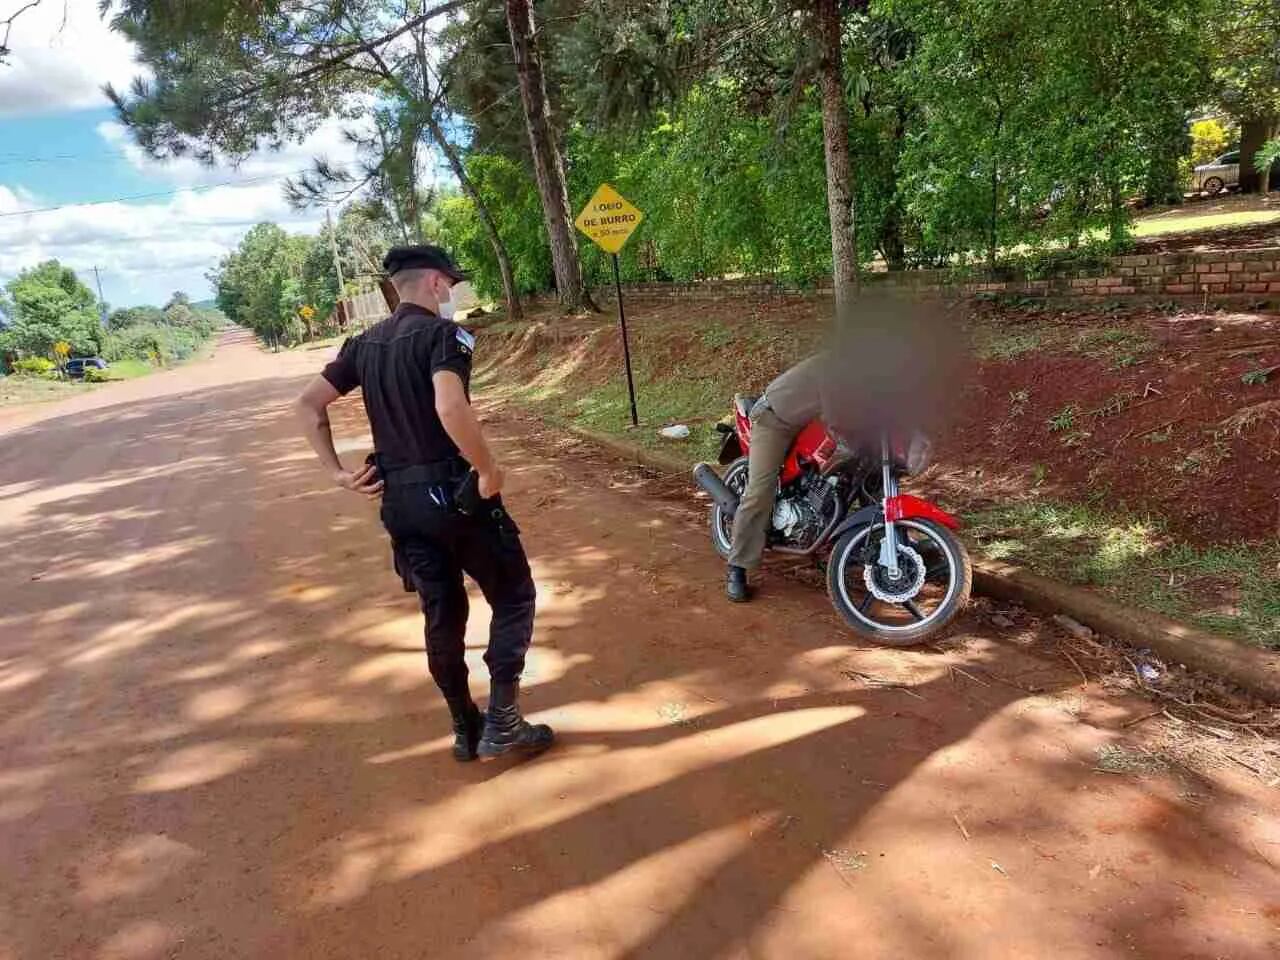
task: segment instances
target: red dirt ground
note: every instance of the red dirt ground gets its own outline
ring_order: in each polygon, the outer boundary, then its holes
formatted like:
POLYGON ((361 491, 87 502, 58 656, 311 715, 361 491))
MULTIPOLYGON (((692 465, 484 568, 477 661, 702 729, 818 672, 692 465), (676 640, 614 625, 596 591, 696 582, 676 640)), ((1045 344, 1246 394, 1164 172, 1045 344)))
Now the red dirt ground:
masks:
POLYGON ((1270 315, 1222 313, 1163 315, 1148 313, 1082 322, 1077 316, 1062 316, 1048 321, 1012 312, 998 318, 1007 334, 1016 335, 1020 324, 1050 330, 1067 339, 1100 327, 1137 332, 1152 339, 1153 348, 1140 352, 1132 366, 1117 366, 1123 348, 1103 350, 1097 359, 1065 349, 1028 353, 1009 361, 991 360, 979 365, 976 378, 943 445, 940 461, 957 465, 957 472, 989 481, 1021 481, 1024 488, 1037 472, 1045 489, 1078 500, 1100 493, 1109 508, 1153 513, 1165 519, 1172 531, 1193 542, 1257 540, 1280 535, 1280 323, 1270 315), (1074 409, 1074 426, 1054 431, 1049 421, 1067 408, 1074 409), (1246 373, 1272 369, 1264 383, 1249 385, 1241 381, 1246 373), (1236 423, 1243 411, 1251 410, 1257 418, 1236 423))
MULTIPOLYGON (((1146 307, 1091 313, 983 306, 972 319, 980 337, 1038 337, 1041 346, 1008 360, 990 359, 976 364, 956 387, 959 401, 938 430, 940 468, 953 500, 970 507, 1037 490, 1073 501, 1101 495, 1110 510, 1158 515, 1173 533, 1196 544, 1266 539, 1280 534, 1280 322, 1274 314, 1188 311, 1167 314, 1146 307), (1067 430, 1051 431, 1049 420, 1069 406, 1075 409, 1075 424, 1067 430), (1266 382, 1246 386, 1245 373, 1270 369, 1266 382), (1257 416, 1241 425, 1231 420, 1248 409, 1257 416), (1124 335, 1142 343, 1110 343, 1108 335, 1124 335)), ((724 406, 697 411, 689 422, 711 421, 723 415, 733 390, 755 391, 821 340, 822 305, 799 297, 760 303, 748 301, 637 301, 628 304, 634 351, 649 389, 661 389, 666 379, 712 379, 724 385, 724 406)), ((602 316, 553 321, 513 334, 489 333, 503 358, 498 367, 503 381, 526 382, 549 363, 568 360, 573 369, 564 385, 571 396, 615 378, 622 365, 615 321, 602 316)))
MULTIPOLYGON (((419 613, 393 577, 373 506, 327 486, 285 408, 329 351, 268 355, 233 335, 212 361, 6 418, 0 431, 0 819, 0 956, 7 960, 210 958, 771 958, 1115 958, 1264 960, 1280 953, 1280 820, 1273 792, 1235 771, 1099 772, 1100 750, 1139 760, 1158 719, 1130 727, 1151 705, 1106 692, 1027 641, 1048 632, 1037 620, 999 631, 973 611, 944 650, 889 651, 865 647, 840 628, 820 592, 774 573, 757 605, 727 608, 704 530, 610 466, 538 442, 528 423, 496 412, 490 427, 510 468, 511 508, 523 525, 541 598, 526 687, 529 712, 558 726, 562 743, 539 762, 505 769, 456 765, 448 758, 447 718, 425 672, 419 613)), ((357 403, 345 402, 336 421, 343 452, 354 461, 369 443, 357 403)), ((469 640, 479 694, 485 621, 480 603, 469 640)))

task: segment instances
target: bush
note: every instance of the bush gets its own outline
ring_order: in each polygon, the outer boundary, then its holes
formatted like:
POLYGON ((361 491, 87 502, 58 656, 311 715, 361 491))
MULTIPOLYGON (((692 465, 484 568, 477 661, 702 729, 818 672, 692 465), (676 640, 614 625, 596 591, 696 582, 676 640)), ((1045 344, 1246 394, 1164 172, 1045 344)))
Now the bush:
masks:
POLYGON ((105 383, 112 379, 108 371, 99 369, 95 367, 85 367, 83 379, 85 383, 105 383))
POLYGON ((56 371, 55 363, 43 357, 33 357, 24 359, 13 361, 12 368, 14 374, 31 376, 48 377, 56 371))
POLYGON ((162 364, 186 359, 196 351, 204 339, 197 330, 160 324, 136 324, 112 332, 105 338, 102 354, 106 360, 115 361, 128 359, 145 361, 154 359, 162 364))

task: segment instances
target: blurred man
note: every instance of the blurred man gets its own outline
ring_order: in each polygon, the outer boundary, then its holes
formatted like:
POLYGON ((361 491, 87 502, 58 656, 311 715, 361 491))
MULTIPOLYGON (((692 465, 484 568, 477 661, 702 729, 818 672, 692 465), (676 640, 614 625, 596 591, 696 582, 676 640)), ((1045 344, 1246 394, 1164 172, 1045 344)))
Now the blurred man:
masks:
POLYGON ((806 424, 821 413, 823 402, 824 355, 816 355, 800 362, 772 381, 750 411, 751 429, 747 482, 734 516, 732 547, 728 563, 726 593, 731 602, 747 602, 751 597, 747 573, 760 564, 766 544, 781 470, 793 441, 806 424))
POLYGON ((725 593, 732 602, 746 602, 751 595, 747 573, 759 565, 767 542, 781 470, 796 436, 811 420, 820 417, 831 430, 855 448, 878 441, 881 431, 915 431, 937 426, 946 409, 953 407, 961 376, 959 360, 964 354, 960 320, 940 301, 866 292, 855 304, 856 313, 843 321, 823 350, 794 365, 769 384, 750 412, 752 425, 747 482, 735 514, 725 593))

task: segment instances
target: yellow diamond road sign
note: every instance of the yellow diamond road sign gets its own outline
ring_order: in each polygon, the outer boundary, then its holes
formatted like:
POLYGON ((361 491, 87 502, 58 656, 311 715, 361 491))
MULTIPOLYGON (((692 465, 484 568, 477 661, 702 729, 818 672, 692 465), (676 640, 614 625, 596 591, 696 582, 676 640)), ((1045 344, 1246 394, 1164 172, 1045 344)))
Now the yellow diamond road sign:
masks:
POLYGON ((607 252, 617 255, 643 219, 643 213, 624 198, 610 185, 606 183, 601 185, 575 221, 576 227, 607 252))

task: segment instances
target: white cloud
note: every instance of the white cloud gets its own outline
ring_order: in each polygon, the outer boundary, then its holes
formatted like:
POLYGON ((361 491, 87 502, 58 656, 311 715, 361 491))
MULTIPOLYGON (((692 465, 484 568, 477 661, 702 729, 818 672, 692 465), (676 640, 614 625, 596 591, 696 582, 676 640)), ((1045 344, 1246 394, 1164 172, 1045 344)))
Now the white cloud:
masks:
MULTIPOLYGON (((62 197, 38 196, 19 187, 0 185, 0 284, 24 268, 55 257, 88 278, 94 265, 100 267, 107 299, 118 305, 161 301, 172 289, 185 289, 199 299, 210 292, 205 276, 253 224, 270 219, 288 230, 314 232, 323 218, 322 211, 294 212, 281 195, 283 178, 309 168, 318 156, 336 165, 350 165, 356 150, 342 135, 351 122, 332 119, 322 123, 303 142, 257 152, 234 167, 226 164, 209 167, 187 158, 160 162, 145 155, 121 124, 103 121, 95 127, 107 153, 116 153, 155 186, 135 193, 180 189, 173 197, 143 202, 78 205, 17 217, 2 214, 54 206, 62 197)), ((66 0, 66 25, 61 0, 45 0, 15 22, 9 66, 0 67, 0 117, 73 110, 107 104, 99 88, 107 81, 123 87, 139 72, 132 45, 110 30, 98 14, 98 0, 66 0)), ((442 176, 434 159, 423 158, 424 180, 453 179, 446 171, 442 176)))
MULTIPOLYGON (((185 289, 198 300, 210 292, 204 276, 237 243, 248 228, 268 219, 291 231, 315 232, 323 216, 319 212, 294 212, 284 202, 278 181, 263 184, 182 191, 164 201, 148 203, 112 203, 93 206, 75 206, 47 212, 0 217, 0 248, 6 252, 0 267, 0 280, 49 258, 57 258, 87 279, 95 265, 101 269, 107 299, 117 305, 159 301, 173 289, 185 289)), ((40 202, 0 186, 0 213, 38 207, 40 202)))
MULTIPOLYGON (((155 190, 178 189, 173 196, 153 201, 77 204, 24 216, 0 216, 0 282, 46 259, 57 258, 87 278, 96 264, 101 271, 107 299, 117 305, 162 301, 174 289, 184 289, 199 300, 210 293, 205 276, 254 224, 270 220, 293 232, 315 232, 323 219, 323 210, 294 211, 281 194, 284 177, 310 167, 313 157, 322 156, 335 163, 350 163, 355 149, 341 138, 342 123, 329 120, 301 144, 290 144, 279 151, 262 151, 247 158, 237 167, 208 167, 188 159, 160 162, 147 157, 133 142, 126 129, 115 122, 101 122, 95 130, 108 146, 155 184, 155 190)), ((0 214, 43 208, 56 205, 23 189, 0 186, 0 214)))
POLYGON ((20 186, 11 189, 0 183, 0 214, 17 211, 31 209, 35 206, 34 197, 26 190, 20 186))
POLYGON ((142 70, 135 62, 133 45, 109 28, 98 12, 98 0, 46 0, 15 19, 10 40, 11 52, 7 66, 0 67, 0 116, 18 116, 106 106, 108 102, 100 87, 107 82, 123 88, 142 70))
POLYGON ((228 164, 209 166, 191 158, 181 158, 159 161, 151 158, 136 144, 126 128, 116 121, 105 121, 98 124, 95 130, 110 149, 121 153, 131 166, 143 174, 178 185, 190 185, 226 182, 232 180, 260 179, 265 176, 288 176, 310 168, 314 158, 323 158, 334 164, 347 166, 357 158, 355 148, 344 139, 343 130, 352 126, 352 122, 330 119, 321 123, 313 133, 300 143, 287 143, 278 150, 263 150, 256 152, 233 167, 228 164))

